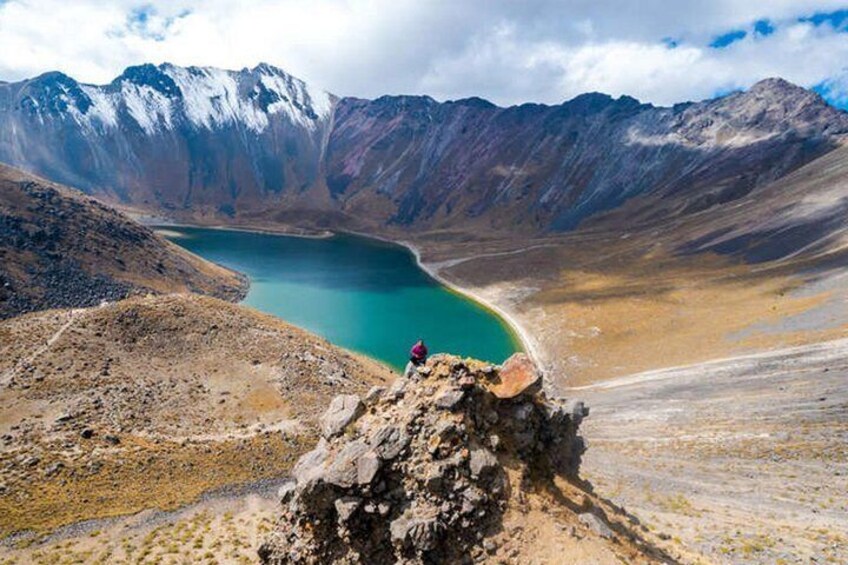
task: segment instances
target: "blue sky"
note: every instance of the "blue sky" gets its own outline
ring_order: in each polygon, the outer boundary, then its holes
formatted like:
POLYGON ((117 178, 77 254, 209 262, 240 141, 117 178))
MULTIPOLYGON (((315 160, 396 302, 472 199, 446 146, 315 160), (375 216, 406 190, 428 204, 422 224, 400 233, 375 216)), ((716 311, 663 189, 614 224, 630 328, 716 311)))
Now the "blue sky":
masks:
MULTIPOLYGON (((848 33, 848 8, 830 11, 816 12, 796 18, 777 25, 790 26, 797 23, 804 24, 810 24, 816 28, 825 28, 836 33, 848 33)), ((725 32, 715 37, 709 46, 714 49, 724 49, 738 41, 742 41, 751 34, 756 38, 766 38, 776 32, 778 27, 766 18, 753 22, 750 30, 738 29, 725 32)), ((843 109, 848 109, 848 93, 845 89, 845 73, 838 68, 834 74, 825 78, 820 82, 806 85, 821 95, 832 104, 843 109)), ((736 89, 716 90, 716 95, 725 94, 736 89)), ((844 65, 848 68, 848 60, 844 65)))
POLYGON ((744 88, 763 78, 777 76, 817 90, 839 105, 848 104, 848 1, 816 0, 698 0, 642 0, 638 3, 607 0, 350 0, 145 0, 0 0, 0 79, 15 80, 58 69, 83 81, 107 83, 127 66, 145 62, 242 68, 262 61, 277 65, 336 94, 372 97, 387 93, 429 94, 443 100, 477 95, 503 105, 530 101, 557 103, 586 91, 627 94, 658 105, 700 99, 744 88))

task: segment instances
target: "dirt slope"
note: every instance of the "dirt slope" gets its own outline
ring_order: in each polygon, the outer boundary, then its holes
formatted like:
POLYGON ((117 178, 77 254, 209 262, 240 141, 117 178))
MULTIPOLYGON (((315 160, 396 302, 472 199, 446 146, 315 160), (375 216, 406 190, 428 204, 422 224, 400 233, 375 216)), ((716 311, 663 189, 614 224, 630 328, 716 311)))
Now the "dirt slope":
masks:
POLYGON ((637 514, 650 528, 672 533, 676 543, 720 563, 848 563, 848 383, 848 339, 825 343, 634 375, 571 391, 590 401, 593 411, 584 428, 590 447, 584 459, 584 471, 599 490, 637 514))
POLYGON ((145 508, 174 508, 210 489, 284 475, 295 458, 314 441, 315 419, 329 397, 340 391, 355 392, 392 377, 389 369, 339 349, 319 338, 266 315, 209 297, 180 294, 129 299, 109 306, 77 310, 55 310, 22 316, 0 323, 0 468, 4 469, 0 494, 0 536, 27 529, 42 531, 84 519, 135 512, 145 508))

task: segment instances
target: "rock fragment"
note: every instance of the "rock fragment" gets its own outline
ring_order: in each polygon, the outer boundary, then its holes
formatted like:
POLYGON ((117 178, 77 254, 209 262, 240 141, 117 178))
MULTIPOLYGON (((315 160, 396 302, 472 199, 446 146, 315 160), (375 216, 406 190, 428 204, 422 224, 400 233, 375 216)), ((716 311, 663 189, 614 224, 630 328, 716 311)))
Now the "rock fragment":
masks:
POLYGON ((589 529, 603 538, 608 539, 613 539, 614 534, 610 527, 598 517, 598 516, 591 512, 587 512, 579 515, 578 517, 581 523, 588 527, 589 529))
POLYGON ((321 429, 324 437, 328 439, 343 432, 346 427, 360 416, 364 410, 364 406, 358 396, 354 395, 339 395, 333 399, 329 407, 320 420, 321 429))
POLYGON ((496 379, 488 384, 488 389, 497 397, 503 399, 511 399, 523 394, 533 394, 539 391, 541 387, 541 373, 529 357, 523 353, 516 353, 511 356, 496 373, 496 379))
POLYGON ((465 397, 465 391, 461 389, 449 389, 442 393, 436 400, 436 407, 447 410, 454 410, 465 397))

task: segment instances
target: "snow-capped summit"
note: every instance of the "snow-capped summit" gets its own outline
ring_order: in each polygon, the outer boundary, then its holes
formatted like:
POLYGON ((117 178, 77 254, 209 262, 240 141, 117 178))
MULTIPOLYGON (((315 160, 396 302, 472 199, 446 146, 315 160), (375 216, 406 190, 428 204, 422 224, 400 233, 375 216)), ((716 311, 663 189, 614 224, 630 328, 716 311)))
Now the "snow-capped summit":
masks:
POLYGON ((320 157, 338 98, 266 63, 236 71, 207 67, 182 67, 168 63, 158 65, 146 64, 129 67, 107 85, 84 84, 56 71, 20 82, 0 84, 0 161, 43 173, 53 179, 85 190, 109 192, 128 202, 144 192, 142 199, 155 202, 174 187, 173 174, 180 178, 179 183, 194 187, 193 202, 206 202, 215 210, 229 210, 221 197, 259 200, 262 194, 282 192, 286 187, 312 186, 318 178, 320 157))
POLYGON ((264 131, 270 124, 270 116, 281 115, 293 124, 311 129, 328 117, 332 108, 333 98, 329 93, 312 87, 276 67, 263 63, 251 69, 232 71, 209 67, 181 67, 167 63, 156 66, 149 64, 129 67, 108 85, 81 84, 61 73, 48 73, 22 83, 16 100, 17 106, 42 121, 52 119, 73 119, 86 129, 139 128, 147 134, 172 129, 182 124, 196 128, 214 129, 229 126, 247 129, 257 133, 264 131))

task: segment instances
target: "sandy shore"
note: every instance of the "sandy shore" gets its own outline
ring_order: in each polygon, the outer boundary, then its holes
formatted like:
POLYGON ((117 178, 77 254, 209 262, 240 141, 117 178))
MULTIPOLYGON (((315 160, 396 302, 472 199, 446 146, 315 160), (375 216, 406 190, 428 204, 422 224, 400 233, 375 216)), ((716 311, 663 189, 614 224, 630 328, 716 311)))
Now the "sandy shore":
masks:
POLYGON ((249 233, 254 233, 285 236, 312 239, 325 239, 335 236, 334 232, 327 230, 315 233, 305 231, 293 231, 293 228, 280 229, 214 224, 207 225, 176 222, 165 218, 142 216, 133 216, 133 219, 159 233, 167 234, 167 237, 180 237, 177 233, 167 228, 199 228, 249 233))
POLYGON ((512 331, 520 340, 522 347, 537 365, 541 366, 541 357, 538 344, 523 325, 518 322, 517 317, 503 306, 488 299, 471 289, 461 286, 442 275, 440 271, 440 265, 427 263, 422 261, 420 248, 412 242, 387 240, 383 240, 401 245, 409 249, 415 258, 418 266, 430 276, 441 284, 494 312, 505 321, 512 331))

